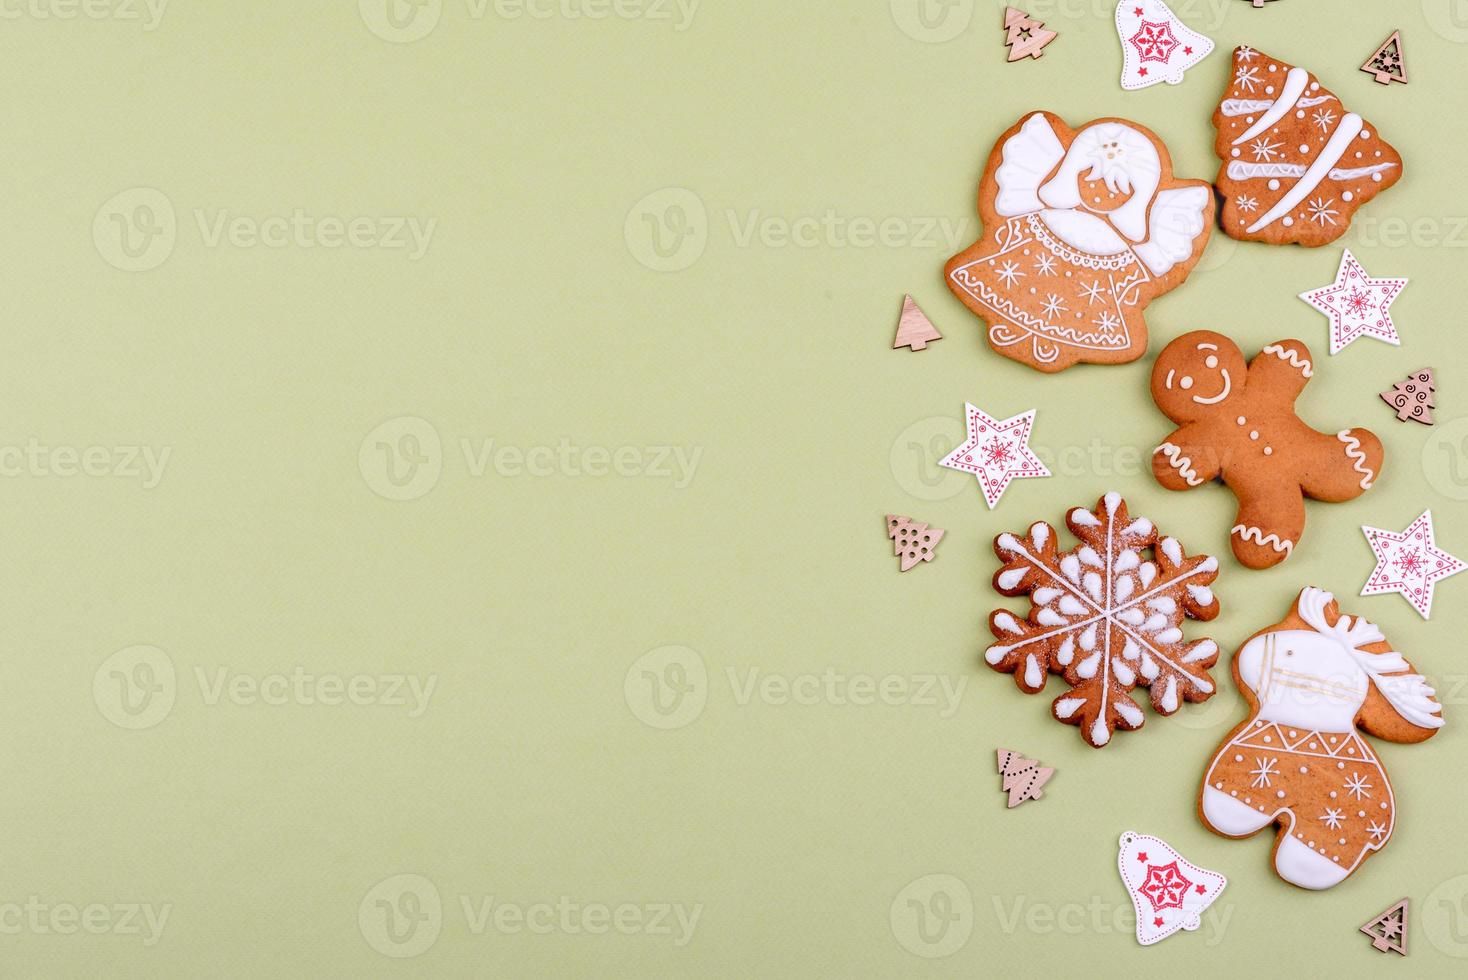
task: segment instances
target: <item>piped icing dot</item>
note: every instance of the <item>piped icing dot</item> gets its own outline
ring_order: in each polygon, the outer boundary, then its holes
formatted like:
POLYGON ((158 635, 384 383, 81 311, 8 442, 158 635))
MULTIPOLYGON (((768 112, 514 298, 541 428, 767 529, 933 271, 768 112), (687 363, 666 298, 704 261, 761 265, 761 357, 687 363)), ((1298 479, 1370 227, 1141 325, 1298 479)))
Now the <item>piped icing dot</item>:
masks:
POLYGON ((1292 217, 1287 216, 1282 219, 1282 224, 1287 227, 1291 226, 1294 222, 1292 217))
POLYGON ((1371 134, 1369 130, 1363 129, 1359 133, 1360 138, 1364 140, 1368 140, 1371 138, 1371 134))
POLYGON ((1382 179, 1382 175, 1379 173, 1375 173, 1371 175, 1373 182, 1377 182, 1379 183, 1382 179))
POLYGON ((1270 191, 1278 190, 1280 186, 1280 182, 1276 179, 1271 179, 1268 183, 1268 187, 1270 191))
POLYGON ((1318 82, 1312 82, 1309 87, 1309 90, 1313 92, 1318 90, 1320 86, 1318 82))
MULTIPOLYGON (((1256 430, 1254 430, 1249 433, 1249 438, 1254 441, 1258 440, 1260 436, 1259 432, 1256 430)), ((1294 737, 1293 734, 1292 732, 1292 737, 1294 737)))
POLYGON ((1309 154, 1309 146, 1306 144, 1302 144, 1300 147, 1300 152, 1303 154, 1309 154))
POLYGON ((1265 446, 1263 451, 1266 456, 1272 455, 1273 451, 1272 447, 1265 446))
POLYGON ((1234 760, 1236 763, 1244 761, 1242 755, 1236 754, 1234 757, 1234 760))
POLYGON ((1345 191, 1342 195, 1342 199, 1347 202, 1353 201, 1354 197, 1352 191, 1345 191))
POLYGON ((1235 148, 1231 150, 1231 155, 1234 157, 1238 157, 1240 154, 1239 148, 1235 148))
POLYGON ((1269 95, 1273 95, 1275 91, 1274 86, 1266 86, 1265 93, 1269 95))
POLYGON ((1305 115, 1304 110, 1298 110, 1295 115, 1297 119, 1303 119, 1305 115))

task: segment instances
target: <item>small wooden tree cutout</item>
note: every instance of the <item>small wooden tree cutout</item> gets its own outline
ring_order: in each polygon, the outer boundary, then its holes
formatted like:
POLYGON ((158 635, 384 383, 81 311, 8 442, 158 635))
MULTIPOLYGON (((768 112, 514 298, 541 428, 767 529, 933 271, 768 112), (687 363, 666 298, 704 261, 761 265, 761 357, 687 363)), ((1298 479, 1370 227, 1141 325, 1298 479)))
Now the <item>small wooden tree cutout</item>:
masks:
POLYGON ((1403 47, 1400 36, 1400 31, 1394 31, 1391 35, 1362 66, 1360 70, 1373 75, 1376 82, 1388 86, 1393 80, 1405 84, 1408 80, 1403 47))
POLYGON ((900 572, 906 572, 920 562, 931 561, 935 555, 935 548, 946 532, 903 516, 887 515, 888 537, 894 541, 894 554, 900 558, 900 572))
POLYGON ((1039 800, 1043 795, 1041 789, 1054 773, 1055 769, 1040 766, 1038 762, 1009 749, 998 749, 996 753, 998 771, 1002 777, 1002 789, 1009 793, 1008 808, 1013 808, 1028 800, 1039 800))
POLYGON ((1380 393, 1380 397, 1396 410, 1398 420, 1403 421, 1413 420, 1430 426, 1436 423, 1432 411, 1435 407, 1435 386, 1432 368, 1423 368, 1410 376, 1404 381, 1396 383, 1391 390, 1380 393))
POLYGON ((1058 36, 1056 32, 1045 29, 1043 23, 1033 19, 1026 13, 1009 6, 1005 11, 1006 44, 1010 49, 1007 61, 1014 62, 1027 57, 1040 58, 1043 53, 1043 48, 1058 36))
POLYGON ((908 347, 912 350, 917 351, 924 349, 928 342, 942 339, 942 336, 929 319, 917 305, 910 294, 905 296, 897 330, 892 349, 908 347))
POLYGON ((1404 956, 1408 955, 1409 910, 1410 898, 1403 898, 1381 914, 1360 927, 1360 932, 1372 937, 1374 947, 1381 952, 1395 952, 1404 956))

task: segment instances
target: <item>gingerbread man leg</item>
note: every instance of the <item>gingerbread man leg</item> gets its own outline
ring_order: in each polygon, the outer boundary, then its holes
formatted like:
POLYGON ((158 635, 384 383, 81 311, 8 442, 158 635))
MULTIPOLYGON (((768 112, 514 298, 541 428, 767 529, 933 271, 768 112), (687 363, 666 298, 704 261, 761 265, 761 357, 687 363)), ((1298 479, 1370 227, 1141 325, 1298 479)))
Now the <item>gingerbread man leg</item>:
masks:
POLYGON ((1319 434, 1303 454, 1304 464, 1300 473, 1300 482, 1305 494, 1314 499, 1335 502, 1353 499, 1369 489, 1381 473, 1384 457, 1384 449, 1379 439, 1367 429, 1353 428, 1331 435, 1319 434))
POLYGON ((1241 564, 1254 569, 1268 568, 1285 561, 1301 537, 1305 523, 1305 510, 1303 496, 1296 488, 1264 487, 1255 494, 1239 493, 1239 510, 1230 537, 1232 551, 1241 564))

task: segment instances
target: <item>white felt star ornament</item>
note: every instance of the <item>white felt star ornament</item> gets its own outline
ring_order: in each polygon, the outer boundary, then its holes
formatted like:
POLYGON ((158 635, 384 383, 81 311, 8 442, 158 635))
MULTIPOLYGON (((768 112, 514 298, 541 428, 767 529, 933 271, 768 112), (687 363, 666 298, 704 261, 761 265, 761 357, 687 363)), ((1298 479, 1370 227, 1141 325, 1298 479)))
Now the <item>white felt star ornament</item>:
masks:
POLYGON ((1392 302, 1408 283, 1407 278, 1371 278, 1347 248, 1343 253, 1335 282, 1300 294, 1300 298, 1327 316, 1330 321, 1330 353, 1334 356, 1359 337, 1370 336, 1396 346, 1401 344, 1389 311, 1392 302))
POLYGON ((1397 532, 1366 526, 1361 527, 1378 561, 1361 592, 1362 596, 1398 592, 1409 601, 1424 619, 1430 618, 1435 583, 1464 570, 1468 564, 1437 547, 1435 543, 1431 510, 1423 512, 1405 531, 1397 532))
POLYGON ((1214 41, 1184 25, 1162 0, 1119 0, 1115 13, 1115 21, 1124 56, 1120 85, 1127 90, 1140 89, 1165 81, 1171 84, 1181 83, 1185 72, 1213 51, 1214 41))
POLYGON ((999 422, 972 404, 966 404, 968 440, 940 461, 942 466, 974 474, 978 480, 989 508, 993 510, 1011 480, 1051 476, 1050 472, 1031 450, 1028 443, 1036 412, 1032 410, 999 422))

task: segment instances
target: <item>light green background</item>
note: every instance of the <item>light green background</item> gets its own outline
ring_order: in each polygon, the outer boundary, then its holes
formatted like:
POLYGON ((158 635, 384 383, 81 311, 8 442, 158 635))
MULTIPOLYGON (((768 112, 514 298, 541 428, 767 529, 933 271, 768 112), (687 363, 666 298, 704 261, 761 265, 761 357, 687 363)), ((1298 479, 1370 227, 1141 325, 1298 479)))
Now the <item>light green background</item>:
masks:
POLYGON ((1468 3, 1208 2, 1175 5, 1220 48, 1180 84, 1124 94, 1109 2, 1047 0, 1030 8, 1061 34, 1040 61, 1005 64, 999 3, 957 1, 931 30, 914 28, 913 3, 703 3, 683 29, 640 4, 540 6, 545 19, 445 0, 394 26, 365 3, 170 4, 154 27, 105 2, 70 20, 65 0, 37 0, 0 23, 4 64, 6 355, 0 363, 5 629, 0 665, 7 807, 0 842, 0 960, 9 976, 873 976, 1355 974, 1383 964, 1357 926, 1404 894, 1414 898, 1413 975, 1448 975, 1468 952, 1468 856, 1464 852, 1468 575, 1442 584, 1430 625, 1398 597, 1352 598, 1373 565, 1359 524, 1400 528, 1431 506, 1442 546, 1468 556, 1468 376, 1461 335, 1467 207, 1461 194, 1468 3), (1332 588, 1441 684, 1450 725, 1427 745, 1381 747, 1400 799, 1400 824, 1389 848, 1330 894, 1305 894, 1272 877, 1267 838, 1235 843, 1208 834, 1192 811, 1201 766, 1244 709, 1223 666, 1221 696, 1092 751, 1047 708, 982 665, 994 536, 1112 490, 1193 548, 1223 555, 1222 616, 1206 630, 1226 649, 1278 617, 1301 584, 1332 588), (1347 241, 1371 273, 1412 277, 1394 308, 1403 346, 1364 340, 1330 359, 1324 320, 1294 295, 1331 279, 1341 252, 1214 242, 1190 282, 1148 309, 1154 346, 1141 363, 1042 376, 995 356, 939 276, 945 257, 975 238, 974 184, 994 138, 1028 109, 1135 118, 1166 138, 1180 176, 1214 174, 1210 120, 1235 43, 1310 66, 1409 160, 1406 179, 1364 211, 1347 241), (1388 444, 1386 475, 1363 500, 1312 508, 1305 544, 1283 568, 1250 573, 1227 555, 1228 492, 1164 493, 1141 465, 1168 425, 1146 397, 1150 358, 1167 338, 1200 326, 1226 331, 1249 350, 1288 335, 1310 343, 1319 369, 1300 407, 1322 429, 1367 424, 1388 444), (1145 950, 1121 930, 1116 838, 1127 828, 1160 835, 1231 882, 1208 925, 1145 950), (1001 417, 1039 406, 1036 436, 1058 476, 1015 484, 991 514, 973 483, 935 468, 969 399, 1001 417), (534 903, 701 907, 693 937, 633 934, 479 927, 464 913, 489 899, 535 914, 534 903), (293 691, 275 706, 212 690, 221 671, 271 685, 270 675, 407 676, 436 686, 425 711, 384 703, 325 705, 293 691), (821 690, 808 705, 742 691, 751 676, 789 682, 830 671, 919 688, 928 676, 964 685, 955 711, 920 703, 862 705, 821 690), (436 222, 426 252, 357 245, 306 246, 358 216, 436 222), (1398 424, 1375 393, 1426 363, 1438 369, 1439 426, 1398 424), (892 511, 949 529, 936 562, 899 577, 881 522, 892 511), (1058 768, 1044 800, 1007 812, 992 755, 1003 744, 1058 768), (64 935, 68 911, 130 903, 169 909, 157 941, 104 924, 64 935), (943 874, 958 917, 938 945, 923 945, 904 888, 943 874), (888 350, 902 293, 912 291, 946 336, 922 354, 888 350), (1382 88, 1355 69, 1393 28, 1402 28, 1412 83, 1382 88), (671 644, 692 688, 664 731, 647 678, 680 676, 643 655, 671 644), (219 216, 260 221, 305 216, 277 247, 209 237, 219 216), (388 939, 380 898, 402 910, 401 874, 443 909, 388 939), (156 487, 123 467, 126 446, 170 455, 156 487), (67 475, 66 453, 21 460, 31 443, 94 453, 93 475, 67 475), (699 454, 689 480, 663 474, 659 446, 699 454), (621 449, 621 473, 587 474, 586 448, 621 449), (464 454, 490 440, 513 451, 480 468, 464 454), (886 226, 887 244, 866 243, 862 221, 886 226))

